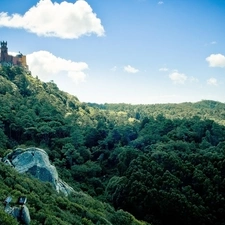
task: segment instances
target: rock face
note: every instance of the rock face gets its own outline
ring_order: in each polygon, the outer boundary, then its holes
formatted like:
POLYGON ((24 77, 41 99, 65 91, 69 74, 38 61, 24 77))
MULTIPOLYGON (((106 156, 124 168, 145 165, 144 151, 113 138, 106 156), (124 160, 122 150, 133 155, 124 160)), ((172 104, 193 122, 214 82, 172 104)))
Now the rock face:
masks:
POLYGON ((29 173, 40 180, 43 181, 52 183, 54 187, 58 192, 63 192, 66 196, 74 190, 67 184, 60 179, 59 179, 57 171, 55 167, 50 163, 48 155, 43 149, 33 147, 31 148, 23 149, 19 148, 10 153, 5 157, 1 160, 4 162, 10 165, 16 169, 19 173, 29 173))

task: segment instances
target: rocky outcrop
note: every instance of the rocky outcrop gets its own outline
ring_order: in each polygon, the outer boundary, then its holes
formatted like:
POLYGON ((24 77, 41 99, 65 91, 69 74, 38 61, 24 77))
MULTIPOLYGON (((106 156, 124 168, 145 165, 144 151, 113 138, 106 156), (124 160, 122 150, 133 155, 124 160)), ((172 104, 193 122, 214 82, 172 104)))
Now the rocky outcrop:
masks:
POLYGON ((53 184, 54 188, 59 192, 63 192, 66 196, 67 195, 73 191, 73 190, 70 186, 60 179, 59 179, 57 170, 56 170, 55 166, 50 163, 48 155, 43 149, 33 147, 31 148, 23 149, 19 148, 10 153, 3 158, 2 161, 7 164, 13 167, 20 173, 29 173, 40 180, 45 182, 49 182, 53 184))

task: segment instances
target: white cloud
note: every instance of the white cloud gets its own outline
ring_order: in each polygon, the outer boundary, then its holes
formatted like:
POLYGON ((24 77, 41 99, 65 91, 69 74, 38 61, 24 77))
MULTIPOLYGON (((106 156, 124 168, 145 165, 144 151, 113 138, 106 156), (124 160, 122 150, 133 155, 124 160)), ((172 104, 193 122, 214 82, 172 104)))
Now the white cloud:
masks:
POLYGON ((65 39, 71 39, 78 38, 82 35, 89 35, 93 33, 97 34, 99 36, 104 36, 104 29, 102 25, 101 26, 101 21, 92 10, 89 4, 84 0, 79 0, 74 3, 71 3, 64 1, 60 3, 53 2, 50 0, 40 0, 36 5, 31 8, 23 15, 16 14, 8 15, 7 13, 3 12, 0 13, 0 27, 6 27, 24 29, 28 31, 36 34, 40 36, 48 36, 57 37, 65 39))
POLYGON ((210 85, 212 85, 217 86, 218 84, 218 82, 216 78, 211 78, 207 80, 207 84, 210 85))
POLYGON ((14 56, 16 56, 20 53, 16 52, 8 52, 9 55, 14 56))
POLYGON ((169 70, 168 68, 164 67, 162 68, 160 68, 159 71, 161 72, 165 72, 169 70))
POLYGON ((111 68, 111 71, 115 72, 117 70, 117 66, 115 66, 111 68))
POLYGON ((41 80, 45 81, 49 81, 49 77, 53 76, 54 75, 66 75, 69 77, 76 83, 83 81, 85 81, 86 74, 85 74, 84 70, 88 69, 88 65, 84 62, 75 62, 58 57, 54 56, 52 53, 45 51, 39 51, 27 55, 27 63, 31 71, 33 76, 38 76, 41 80))
POLYGON ((163 1, 159 1, 158 4, 161 5, 165 3, 163 1))
POLYGON ((189 76, 189 81, 192 82, 198 82, 199 80, 195 77, 191 76, 190 78, 189 76))
POLYGON ((128 72, 129 73, 135 73, 139 72, 139 70, 129 65, 125 66, 124 67, 124 71, 128 72))
POLYGON ((172 72, 169 76, 169 77, 173 82, 175 84, 184 84, 187 79, 187 76, 184 74, 177 72, 179 71, 176 71, 172 72))
POLYGON ((211 54, 210 56, 206 58, 206 60, 209 64, 210 67, 225 67, 225 56, 221 54, 211 54))
POLYGON ((211 44, 214 45, 218 43, 216 41, 212 41, 211 44))

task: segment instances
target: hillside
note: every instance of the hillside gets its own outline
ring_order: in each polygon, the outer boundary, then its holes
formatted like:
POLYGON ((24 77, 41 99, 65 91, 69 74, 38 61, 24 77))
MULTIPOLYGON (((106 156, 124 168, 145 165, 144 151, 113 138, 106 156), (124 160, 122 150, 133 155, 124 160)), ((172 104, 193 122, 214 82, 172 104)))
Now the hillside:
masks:
MULTIPOLYGON (((84 125, 90 121, 90 116, 84 117, 90 113, 87 113, 85 104, 80 103, 77 98, 70 95, 59 90, 54 83, 42 83, 38 78, 34 78, 18 67, 1 67, 0 72, 0 147, 1 157, 18 146, 40 146, 45 147, 52 157, 54 162, 58 160, 53 158, 55 152, 50 149, 54 149, 53 142, 61 146, 66 143, 71 139, 70 132, 79 132, 84 125), (73 120, 73 124, 69 123, 73 120), (57 136, 59 137, 56 141, 57 136)), ((1 184, 0 185, 0 194, 2 203, 8 195, 12 195, 15 201, 21 195, 26 195, 28 198, 28 204, 33 224, 57 225, 76 224, 124 224, 143 225, 147 223, 137 221, 132 215, 121 210, 115 211, 108 203, 103 203, 80 191, 70 195, 68 198, 56 192, 50 184, 41 182, 29 176, 20 175, 8 166, 0 163, 1 184)), ((0 223, 6 225, 8 224, 13 225, 18 223, 13 219, 4 213, 2 204, 0 208, 0 223)))
MULTIPOLYGON (((81 192, 77 192, 72 194, 68 197, 58 194, 49 183, 43 183, 31 177, 18 174, 11 168, 0 163, 0 191, 1 201, 2 203, 9 194, 13 196, 14 202, 20 196, 26 195, 28 199, 28 205, 32 220, 31 225, 38 225, 42 224, 49 225, 69 225, 73 224, 80 225, 92 225, 96 224, 107 225, 113 224, 144 225, 147 223, 137 221, 133 216, 121 210, 116 211, 108 204, 100 202, 81 192)), ((3 211, 3 204, 0 208, 0 224, 9 225, 16 225, 18 223, 3 211)))
MULTIPOLYGON (((156 225, 195 224, 215 225, 224 224, 225 180, 225 104, 208 100, 195 103, 145 105, 111 104, 100 105, 93 103, 82 103, 77 98, 59 90, 54 82, 44 83, 28 74, 19 67, 1 67, 0 74, 0 154, 3 155, 19 146, 24 147, 34 146, 45 149, 51 160, 59 171, 60 176, 78 192, 86 193, 87 201, 83 199, 79 201, 76 196, 69 196, 69 200, 61 196, 66 203, 61 207, 62 202, 57 203, 57 197, 52 197, 49 205, 41 195, 45 192, 51 192, 50 196, 55 196, 50 187, 40 184, 34 185, 32 179, 30 184, 47 190, 39 193, 38 189, 32 189, 34 193, 38 193, 33 204, 33 212, 39 212, 42 208, 34 203, 35 201, 47 207, 55 221, 62 220, 59 224, 106 224, 100 219, 99 215, 116 225, 122 224, 142 224, 120 209, 127 211, 140 220, 156 225), (79 213, 75 223, 70 221, 73 210, 68 208, 71 204, 76 208, 85 208, 86 212, 79 213), (50 204, 60 208, 63 212, 55 214, 58 209, 51 211, 50 204), (121 222, 110 219, 112 215, 121 220, 121 222), (99 203, 99 210, 92 212, 99 203), (98 216, 98 223, 92 218, 98 216), (68 220, 64 221, 64 215, 68 220), (91 213, 90 217, 85 215, 91 213), (106 212, 103 207, 107 207, 106 212)), ((11 191, 19 186, 6 183, 6 187, 11 191)), ((16 190, 14 195, 18 195, 17 191, 26 194, 26 186, 16 190)), ((40 220, 33 214, 37 225, 40 220)), ((2 193, 6 195, 2 188, 2 193)))

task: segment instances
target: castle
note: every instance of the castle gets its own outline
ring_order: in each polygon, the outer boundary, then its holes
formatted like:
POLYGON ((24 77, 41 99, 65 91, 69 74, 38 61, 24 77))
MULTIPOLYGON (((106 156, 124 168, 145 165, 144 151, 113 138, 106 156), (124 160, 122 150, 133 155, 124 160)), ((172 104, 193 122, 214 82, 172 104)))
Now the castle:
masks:
POLYGON ((0 66, 21 66, 28 69, 28 67, 26 61, 26 56, 20 53, 18 55, 14 56, 8 54, 8 51, 7 42, 2 41, 0 44, 1 44, 0 57, 0 66))

